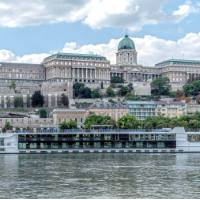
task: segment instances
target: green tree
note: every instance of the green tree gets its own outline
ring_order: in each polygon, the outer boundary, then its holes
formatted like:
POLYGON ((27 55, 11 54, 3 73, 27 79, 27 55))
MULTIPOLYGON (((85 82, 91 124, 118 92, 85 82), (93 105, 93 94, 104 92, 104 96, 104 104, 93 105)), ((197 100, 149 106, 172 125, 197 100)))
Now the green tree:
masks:
POLYGON ((106 90, 106 95, 109 97, 115 97, 116 94, 115 94, 114 90, 110 87, 109 86, 106 90))
POLYGON ((122 77, 116 76, 112 76, 111 79, 111 83, 124 83, 124 81, 122 77))
POLYGON ((183 90, 186 96, 197 96, 200 92, 200 80, 196 80, 191 83, 186 84, 183 86, 183 90))
POLYGON ((117 121, 117 126, 118 128, 127 129, 135 129, 139 128, 141 124, 139 120, 137 120, 135 116, 127 115, 126 115, 122 117, 117 121))
POLYGON ((42 107, 44 103, 44 98, 40 91, 34 91, 36 92, 32 95, 31 102, 33 107, 42 107))
POLYGON ((68 96, 63 93, 61 96, 61 102, 62 106, 67 107, 68 109, 69 105, 69 100, 68 96))
POLYGON ((118 92, 118 95, 121 96, 126 96, 129 92, 129 88, 125 86, 121 86, 118 92))
POLYGON ((102 81, 101 84, 101 89, 104 89, 104 85, 102 81))
POLYGON ((91 98, 101 98, 101 95, 99 89, 95 89, 91 91, 91 98))
POLYGON ((3 132, 6 132, 8 130, 12 130, 13 126, 9 123, 11 122, 6 121, 4 127, 3 128, 3 132))
POLYGON ((23 107, 23 97, 19 96, 15 96, 17 97, 14 97, 14 107, 16 108, 23 107))
POLYGON ((151 93, 154 95, 158 95, 156 96, 163 95, 169 95, 171 88, 170 84, 170 80, 166 77, 160 77, 152 81, 151 86, 151 93))
POLYGON ((14 90, 15 93, 16 91, 16 82, 13 80, 10 85, 9 88, 14 90))
POLYGON ((126 98, 125 96, 126 100, 130 101, 134 101, 141 100, 141 97, 139 96, 133 95, 135 94, 127 93, 126 98))
POLYGON ((92 114, 93 115, 88 116, 85 121, 84 126, 87 129, 91 129, 93 125, 110 125, 114 127, 115 127, 115 121, 109 116, 104 116, 92 114))
POLYGON ((80 97, 80 95, 82 91, 83 88, 85 87, 83 83, 77 83, 79 82, 75 83, 73 86, 73 89, 74 97, 80 97))
POLYGON ((133 90, 133 84, 131 83, 129 83, 127 87, 128 87, 128 91, 129 93, 133 93, 134 91, 133 92, 134 88, 133 90))
POLYGON ((200 124, 199 120, 195 119, 191 119, 188 124, 188 127, 193 129, 197 129, 198 128, 199 129, 200 128, 200 124))
POLYGON ((183 86, 183 90, 186 96, 188 96, 193 95, 194 91, 193 85, 191 84, 187 84, 183 86))
POLYGON ((76 83, 73 85, 74 97, 77 98, 91 98, 91 89, 87 87, 84 87, 86 86, 82 83, 76 83))
POLYGON ((47 113, 46 109, 41 109, 40 108, 39 113, 40 118, 47 118, 47 113))
POLYGON ((144 124, 143 128, 146 129, 153 129, 162 128, 166 128, 170 127, 170 120, 171 122, 170 118, 165 117, 161 116, 156 116, 152 117, 148 117, 145 119, 143 124, 144 124))
POLYGON ((82 92, 81 97, 84 98, 91 98, 91 89, 87 87, 84 87, 82 90, 82 92))
POLYGON ((62 122, 59 126, 61 130, 72 129, 77 129, 77 122, 74 120, 69 119, 71 120, 67 122, 67 121, 62 122))

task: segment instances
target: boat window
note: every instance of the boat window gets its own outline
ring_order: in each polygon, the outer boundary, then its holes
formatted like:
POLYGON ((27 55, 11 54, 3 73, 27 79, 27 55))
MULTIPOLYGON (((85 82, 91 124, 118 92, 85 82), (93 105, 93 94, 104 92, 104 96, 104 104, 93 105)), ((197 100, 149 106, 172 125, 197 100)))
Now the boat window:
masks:
POLYGON ((190 134, 192 135, 188 135, 188 141, 191 142, 200 142, 200 135, 196 134, 190 134))
POLYGON ((0 146, 4 146, 4 138, 0 138, 0 146))

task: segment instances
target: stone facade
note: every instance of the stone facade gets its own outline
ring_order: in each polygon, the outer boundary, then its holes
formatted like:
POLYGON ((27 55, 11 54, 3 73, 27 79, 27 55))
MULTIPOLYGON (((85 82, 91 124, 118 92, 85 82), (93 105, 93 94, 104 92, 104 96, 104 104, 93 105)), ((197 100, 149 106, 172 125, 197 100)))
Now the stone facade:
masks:
POLYGON ((174 117, 179 117, 187 114, 187 105, 185 103, 177 102, 163 102, 159 101, 161 102, 157 102, 157 107, 156 111, 158 116, 162 116, 171 118, 174 117))
POLYGON ((151 94, 151 86, 149 81, 144 81, 142 82, 133 82, 133 84, 134 94, 140 96, 150 96, 151 94))
POLYGON ((45 70, 43 66, 39 64, 32 64, 12 63, 0 63, 0 94, 6 95, 25 94, 31 94, 35 91, 40 89, 42 83, 45 79, 45 70))
POLYGON ((89 115, 90 114, 93 114, 105 116, 109 116, 113 119, 117 121, 120 118, 128 114, 128 107, 126 105, 120 104, 114 104, 114 105, 107 103, 97 103, 99 104, 95 104, 91 106, 88 110, 89 115))
POLYGON ((83 124, 86 118, 88 113, 87 112, 86 110, 82 109, 54 109, 52 114, 53 116, 53 123, 54 125, 58 125, 63 122, 65 121, 69 122, 67 121, 73 120, 77 122, 78 127, 81 127, 83 124))
POLYGON ((58 107, 58 100, 63 93, 69 97, 70 99, 73 98, 73 83, 78 82, 82 82, 87 86, 91 88, 103 87, 104 88, 108 87, 110 83, 110 63, 104 56, 81 54, 76 54, 58 53, 46 58, 41 64, 33 64, 11 63, 0 63, 0 107, 5 108, 13 107, 13 101, 16 96, 23 96, 26 105, 27 100, 27 96, 31 96, 35 91, 41 91, 45 98, 45 102, 46 106, 51 107, 58 107))
POLYGON ((82 54, 59 53, 46 58, 43 62, 43 64, 46 70, 46 81, 51 85, 55 83, 56 82, 63 82, 61 83, 68 82, 73 83, 77 82, 81 82, 91 87, 101 87, 102 84, 105 88, 106 87, 110 84, 110 63, 106 58, 102 56, 82 54))
POLYGON ((161 116, 172 118, 173 117, 179 117, 187 114, 187 106, 185 103, 177 102, 156 101, 155 101, 128 101, 127 103, 129 110, 129 114, 136 117, 137 119, 144 120, 148 117, 161 116))
POLYGON ((148 117, 152 117, 157 116, 157 106, 156 102, 152 101, 127 101, 128 108, 129 112, 130 115, 134 116, 138 119, 140 120, 144 120, 148 117))
POLYGON ((1 102, 9 96, 24 95, 31 95, 36 91, 40 90, 45 97, 49 106, 54 106, 51 102, 58 98, 64 92, 69 98, 73 98, 73 84, 76 82, 81 82, 91 88, 107 88, 110 83, 110 77, 115 76, 123 77, 126 83, 142 83, 147 82, 149 83, 156 78, 162 76, 168 77, 170 81, 173 90, 181 89, 184 84, 189 80, 192 80, 200 77, 200 61, 171 59, 159 63, 154 66, 145 66, 137 64, 137 53, 134 42, 127 35, 120 41, 116 55, 116 65, 110 65, 110 62, 105 57, 97 55, 91 54, 60 53, 54 54, 44 59, 44 61, 40 64, 5 63, 0 62, 0 88, 1 102))
POLYGON ((190 79, 191 80, 198 78, 200 78, 200 61, 190 60, 172 59, 164 61, 159 63, 154 66, 145 66, 137 64, 137 53, 134 45, 132 40, 126 35, 120 42, 118 47, 118 51, 116 55, 116 64, 111 66, 111 76, 119 76, 123 78, 127 83, 142 82, 146 81, 150 82, 156 78, 161 76, 169 78, 171 86, 173 91, 175 91, 182 88, 185 83, 190 79), (120 45, 122 41, 123 45, 120 45))
POLYGON ((29 128, 46 127, 54 127, 53 123, 53 119, 51 118, 34 118, 22 117, 24 118, 20 117, 21 118, 17 117, 13 117, 11 118, 0 118, 0 129, 2 129, 5 125, 6 122, 9 122, 13 127, 14 128, 25 128, 23 129, 29 128))

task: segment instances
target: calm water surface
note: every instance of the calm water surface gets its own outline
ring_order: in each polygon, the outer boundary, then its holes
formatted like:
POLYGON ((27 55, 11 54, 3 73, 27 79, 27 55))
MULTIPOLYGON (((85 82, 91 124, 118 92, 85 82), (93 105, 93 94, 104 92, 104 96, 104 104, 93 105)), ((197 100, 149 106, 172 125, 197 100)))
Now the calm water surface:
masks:
POLYGON ((0 155, 0 198, 200 198, 200 154, 111 154, 68 154, 64 155, 0 155))

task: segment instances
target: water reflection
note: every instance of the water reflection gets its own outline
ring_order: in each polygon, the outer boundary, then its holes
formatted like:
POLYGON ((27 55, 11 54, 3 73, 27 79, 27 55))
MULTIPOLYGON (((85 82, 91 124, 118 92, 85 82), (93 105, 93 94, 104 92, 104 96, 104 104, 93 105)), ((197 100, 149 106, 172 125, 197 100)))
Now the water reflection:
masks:
POLYGON ((0 155, 0 198, 198 198, 200 194, 200 154, 110 154, 67 154, 65 155, 0 155))

